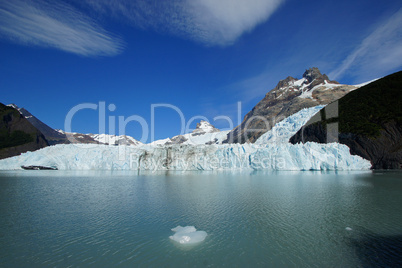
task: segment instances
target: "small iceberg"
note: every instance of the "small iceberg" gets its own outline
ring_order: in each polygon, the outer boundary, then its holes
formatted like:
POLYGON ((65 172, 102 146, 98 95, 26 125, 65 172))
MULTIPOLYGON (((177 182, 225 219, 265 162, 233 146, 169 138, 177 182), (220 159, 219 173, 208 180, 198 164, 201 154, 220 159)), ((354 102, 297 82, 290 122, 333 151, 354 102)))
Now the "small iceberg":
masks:
POLYGON ((195 227, 193 226, 188 226, 184 227, 180 226, 176 226, 178 227, 171 229, 171 230, 176 233, 174 235, 169 237, 171 239, 182 244, 193 244, 198 243, 203 241, 207 235, 208 234, 204 231, 197 231, 195 227))

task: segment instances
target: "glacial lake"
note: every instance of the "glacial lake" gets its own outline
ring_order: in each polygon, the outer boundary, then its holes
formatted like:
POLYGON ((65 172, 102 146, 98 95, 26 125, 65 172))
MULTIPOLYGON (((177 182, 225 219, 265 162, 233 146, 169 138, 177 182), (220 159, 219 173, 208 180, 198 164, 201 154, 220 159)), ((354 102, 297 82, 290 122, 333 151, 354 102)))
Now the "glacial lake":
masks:
POLYGON ((51 171, 0 171, 0 267, 220 267, 355 267, 402 266, 402 172, 350 172, 188 172, 140 173, 100 171, 95 172, 51 171), (168 238, 175 233, 170 230, 178 225, 193 226, 208 233, 204 241, 194 245, 182 245, 168 238))

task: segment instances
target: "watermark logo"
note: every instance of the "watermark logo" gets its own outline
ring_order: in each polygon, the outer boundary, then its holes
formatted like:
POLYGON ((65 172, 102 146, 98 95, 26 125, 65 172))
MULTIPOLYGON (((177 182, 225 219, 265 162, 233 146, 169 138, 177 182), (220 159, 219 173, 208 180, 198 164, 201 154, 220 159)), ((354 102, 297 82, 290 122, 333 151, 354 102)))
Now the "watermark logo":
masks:
MULTIPOLYGON (((295 130, 285 125, 273 128, 279 122, 283 120, 285 116, 269 118, 259 115, 246 117, 242 120, 241 102, 237 102, 237 123, 228 115, 218 115, 213 118, 212 124, 218 121, 223 122, 229 126, 226 136, 219 132, 199 132, 193 133, 194 129, 190 127, 194 122, 205 121, 209 123, 208 117, 197 115, 187 119, 179 107, 166 103, 151 104, 150 109, 150 122, 140 115, 123 116, 111 115, 116 109, 116 105, 101 101, 97 103, 83 103, 72 107, 66 116, 64 126, 67 137, 72 144, 78 144, 82 148, 90 148, 98 145, 88 143, 84 145, 81 139, 72 132, 72 122, 78 118, 80 112, 84 110, 91 110, 97 112, 99 134, 107 133, 111 136, 121 136, 126 135, 127 126, 132 123, 138 124, 140 130, 136 135, 137 140, 143 144, 155 142, 155 138, 157 110, 162 109, 168 109, 176 113, 180 120, 180 132, 165 145, 182 144, 188 144, 193 145, 204 144, 208 145, 226 143, 254 143, 258 137, 269 131, 269 143, 288 143, 289 138, 295 130), (208 140, 204 137, 201 144, 199 136, 207 134, 208 140)), ((128 158, 130 169, 140 169, 153 170, 174 168, 186 170, 193 169, 221 169, 250 167, 257 169, 286 169, 286 162, 284 157, 279 157, 280 154, 261 154, 257 152, 252 155, 246 153, 231 154, 231 157, 222 156, 200 152, 180 155, 180 153, 169 151, 164 152, 162 148, 151 152, 144 150, 140 154, 131 152, 128 146, 118 146, 118 161, 126 163, 128 158), (156 158, 155 154, 162 154, 156 158)), ((325 143, 338 142, 339 138, 338 121, 338 103, 334 102, 328 105, 311 119, 301 130, 302 140, 305 134, 304 130, 310 125, 319 121, 325 121, 326 132, 325 143)), ((311 155, 323 153, 314 149, 309 147, 311 155)), ((99 143, 111 144, 106 138, 99 143)), ((113 145, 127 145, 127 143, 117 143, 113 145)), ((337 155, 334 161, 338 161, 337 155)))
MULTIPOLYGON (((86 110, 98 111, 98 134, 108 133, 110 135, 126 135, 127 125, 133 122, 139 123, 141 127, 140 136, 137 140, 145 144, 150 138, 150 142, 156 141, 155 140, 156 110, 161 108, 173 110, 179 116, 180 122, 180 131, 177 135, 183 135, 190 133, 194 130, 189 126, 194 122, 202 120, 210 123, 207 117, 200 115, 193 116, 187 120, 184 114, 180 108, 172 104, 164 103, 152 104, 150 108, 150 123, 147 122, 145 118, 139 115, 132 115, 128 117, 111 115, 107 116, 107 112, 114 112, 116 109, 116 105, 112 104, 106 105, 106 101, 101 101, 98 103, 85 103, 79 104, 71 108, 67 114, 65 119, 64 128, 66 133, 73 134, 72 125, 73 120, 78 116, 79 112, 86 110)), ((230 130, 234 128, 236 125, 241 123, 241 102, 237 102, 238 113, 237 119, 238 123, 236 124, 230 116, 224 115, 218 115, 213 118, 212 123, 220 121, 227 125, 230 130)), ((74 144, 83 142, 73 135, 68 135, 69 141, 74 144)), ((189 136, 190 139, 196 136, 189 136)))

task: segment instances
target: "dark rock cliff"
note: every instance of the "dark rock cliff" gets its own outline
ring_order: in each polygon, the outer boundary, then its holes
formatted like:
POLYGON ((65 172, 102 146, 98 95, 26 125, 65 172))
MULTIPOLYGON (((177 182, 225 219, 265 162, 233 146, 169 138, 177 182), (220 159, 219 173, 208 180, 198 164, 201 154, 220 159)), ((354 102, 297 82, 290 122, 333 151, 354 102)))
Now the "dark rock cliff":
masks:
POLYGON ((348 146, 350 149, 351 154, 358 155, 371 161, 373 169, 402 169, 402 71, 401 71, 378 80, 352 92, 337 101, 332 103, 327 106, 307 122, 305 126, 290 139, 291 144, 310 141, 322 143, 335 142, 337 141, 348 146))
POLYGON ((20 114, 18 110, 0 103, 0 159, 15 156, 28 151, 34 151, 40 149, 49 145, 43 134, 37 129, 25 118, 20 114))
POLYGON ((44 123, 24 108, 20 108, 16 105, 14 104, 10 104, 12 105, 7 105, 14 108, 18 110, 27 120, 43 134, 50 145, 69 143, 68 139, 66 135, 55 130, 44 123))
POLYGON ((8 106, 13 108, 19 111, 19 113, 44 135, 49 144, 49 145, 64 144, 74 143, 95 144, 104 144, 97 141, 89 134, 73 133, 67 133, 60 131, 60 132, 55 130, 44 123, 24 108, 19 108, 16 104, 11 104, 6 106, 8 106))

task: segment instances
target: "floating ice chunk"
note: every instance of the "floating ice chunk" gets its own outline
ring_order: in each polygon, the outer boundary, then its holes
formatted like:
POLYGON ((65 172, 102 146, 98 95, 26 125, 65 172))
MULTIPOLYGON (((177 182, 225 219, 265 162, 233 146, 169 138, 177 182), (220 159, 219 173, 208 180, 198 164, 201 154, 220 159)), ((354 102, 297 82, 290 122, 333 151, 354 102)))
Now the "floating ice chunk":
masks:
POLYGON ((201 242, 204 240, 207 235, 208 234, 204 231, 197 231, 195 227, 193 226, 188 226, 184 227, 180 226, 176 226, 178 227, 171 229, 171 230, 176 233, 174 235, 169 237, 171 239, 182 244, 192 244, 196 243, 201 242))
POLYGON ((180 226, 175 227, 177 228, 170 229, 174 232, 179 233, 177 232, 183 233, 187 233, 196 232, 196 228, 193 226, 188 226, 184 227, 180 226))
POLYGON ((345 230, 348 231, 352 231, 353 229, 349 227, 346 227, 345 230))

